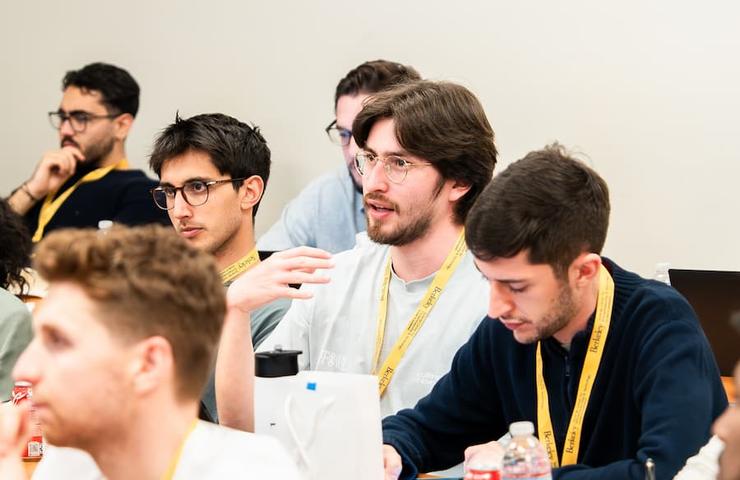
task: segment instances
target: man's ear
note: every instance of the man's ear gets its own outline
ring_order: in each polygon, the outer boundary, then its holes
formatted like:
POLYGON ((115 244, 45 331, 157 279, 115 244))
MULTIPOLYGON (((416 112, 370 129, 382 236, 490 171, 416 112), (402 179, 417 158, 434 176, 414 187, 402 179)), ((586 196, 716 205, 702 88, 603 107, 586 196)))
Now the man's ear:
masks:
POLYGON ((243 181, 243 183, 239 191, 239 197, 240 205, 243 210, 252 209, 260 200, 264 191, 264 181, 259 175, 252 175, 243 181))
POLYGON ((471 185, 467 183, 456 180, 452 181, 452 186, 450 192, 448 196, 448 200, 452 203, 456 202, 466 194, 470 189, 471 185))
POLYGON ((113 120, 114 124, 114 134, 115 138, 121 141, 125 140, 128 135, 133 123, 134 118, 130 113, 125 113, 118 116, 113 120))
POLYGON ((576 286, 580 286, 591 283, 594 278, 598 277, 602 261, 599 254, 583 252, 571 263, 569 270, 569 275, 576 286))
POLYGON ((140 395, 145 395, 155 390, 165 383, 172 382, 175 377, 174 357, 171 345, 168 340, 160 336, 153 336, 138 342, 133 348, 130 366, 130 375, 134 392, 140 395))

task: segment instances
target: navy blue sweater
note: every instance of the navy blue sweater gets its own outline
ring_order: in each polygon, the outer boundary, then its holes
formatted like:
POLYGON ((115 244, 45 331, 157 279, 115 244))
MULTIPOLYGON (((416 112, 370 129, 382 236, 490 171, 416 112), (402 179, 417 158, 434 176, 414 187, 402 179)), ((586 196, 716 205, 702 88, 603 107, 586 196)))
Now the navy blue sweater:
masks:
MULTIPOLYGON (((158 184, 139 170, 112 170, 104 177, 96 181, 81 184, 60 207, 44 230, 44 235, 58 228, 72 227, 81 228, 89 227, 97 228, 99 220, 108 220, 127 225, 136 225, 150 223, 159 223, 167 226, 171 225, 167 212, 157 207, 154 202, 149 190, 158 184)), ((43 203, 43 198, 23 216, 32 235, 36 231, 40 210, 43 203)), ((57 197, 92 169, 81 168, 58 190, 57 197)))
MULTIPOLYGON (((610 330, 585 416, 577 464, 553 471, 554 479, 644 479, 643 463, 649 457, 656 461, 657 479, 671 479, 689 456, 695 453, 708 439, 712 422, 728 405, 713 355, 693 311, 685 299, 667 285, 643 279, 603 259, 615 282, 615 295, 610 330)), ((402 456, 404 463, 402 479, 412 478, 419 472, 439 470, 462 462, 465 447, 497 439, 506 433, 510 423, 523 420, 536 421, 535 344, 523 345, 516 342, 511 332, 494 319, 487 318, 455 356, 451 369, 415 407, 386 418, 383 422, 384 443, 392 445, 402 456)), ((552 338, 543 341, 544 374, 549 396, 550 410, 558 450, 561 454, 593 322, 593 315, 586 329, 574 336, 569 353, 552 338)))

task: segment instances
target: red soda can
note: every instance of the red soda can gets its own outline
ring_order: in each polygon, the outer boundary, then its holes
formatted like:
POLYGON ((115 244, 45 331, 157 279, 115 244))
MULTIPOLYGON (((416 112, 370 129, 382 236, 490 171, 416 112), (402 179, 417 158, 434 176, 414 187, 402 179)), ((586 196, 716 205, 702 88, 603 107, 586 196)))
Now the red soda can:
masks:
POLYGON ((39 460, 43 455, 43 440, 40 422, 37 415, 32 399, 32 391, 30 382, 20 381, 15 383, 12 392, 12 401, 13 405, 19 405, 26 401, 30 402, 31 433, 31 437, 27 443, 22 456, 25 459, 30 459, 39 460))
POLYGON ((500 471, 499 466, 478 465, 474 465, 476 466, 469 467, 465 475, 464 480, 501 480, 500 471))

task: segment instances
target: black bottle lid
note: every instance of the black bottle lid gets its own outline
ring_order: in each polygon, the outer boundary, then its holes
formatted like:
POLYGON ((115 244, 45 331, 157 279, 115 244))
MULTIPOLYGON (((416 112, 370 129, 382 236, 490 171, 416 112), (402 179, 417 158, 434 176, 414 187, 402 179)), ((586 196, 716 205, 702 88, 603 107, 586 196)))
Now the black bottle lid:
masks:
POLYGON ((274 350, 265 352, 260 352, 255 354, 255 376, 260 377, 270 378, 295 375, 298 373, 298 366, 297 357, 303 351, 293 350, 283 350, 280 345, 276 345, 274 350))

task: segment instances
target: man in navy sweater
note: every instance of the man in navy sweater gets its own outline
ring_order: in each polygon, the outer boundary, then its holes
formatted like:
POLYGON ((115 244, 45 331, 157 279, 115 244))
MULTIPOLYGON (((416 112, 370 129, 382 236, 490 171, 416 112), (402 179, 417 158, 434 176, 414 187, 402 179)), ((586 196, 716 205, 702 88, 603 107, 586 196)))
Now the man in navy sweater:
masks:
POLYGON ((688 457, 707 441, 713 420, 728 406, 716 363, 694 313, 685 299, 667 285, 643 279, 600 255, 607 233, 610 206, 607 185, 592 169, 569 157, 562 147, 555 145, 528 154, 494 179, 471 210, 466 223, 466 242, 476 258, 476 265, 490 284, 489 316, 456 355, 450 370, 414 408, 403 410, 383 421, 385 478, 414 478, 417 472, 443 469, 488 450, 501 449, 497 442, 512 421, 534 421, 538 436, 548 451, 555 479, 644 479, 644 461, 654 459, 658 479, 671 479, 688 457))

